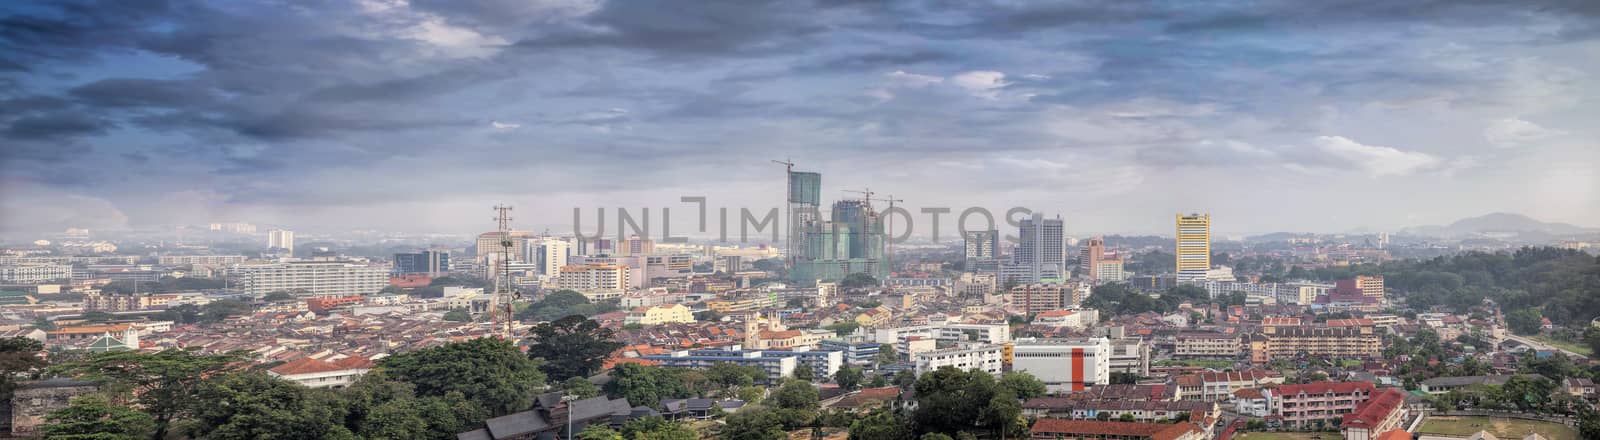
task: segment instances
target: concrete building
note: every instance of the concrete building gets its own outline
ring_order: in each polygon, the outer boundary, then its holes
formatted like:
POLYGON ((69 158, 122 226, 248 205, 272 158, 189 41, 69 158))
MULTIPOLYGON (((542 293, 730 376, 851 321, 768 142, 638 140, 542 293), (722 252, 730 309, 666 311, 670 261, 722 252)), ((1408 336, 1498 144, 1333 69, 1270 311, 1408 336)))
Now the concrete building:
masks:
POLYGON ((223 266, 242 263, 246 261, 247 257, 240 255, 166 255, 159 256, 157 260, 159 265, 166 266, 194 265, 223 266))
POLYGON ((1000 254, 998 230, 985 230, 983 231, 965 231, 964 236, 964 253, 968 271, 975 271, 978 267, 987 265, 992 267, 1000 254))
POLYGON ((1395 388, 1386 388, 1358 405, 1352 413, 1343 415, 1340 424, 1345 440, 1377 440, 1380 434, 1393 430, 1405 428, 1400 424, 1406 417, 1407 409, 1405 403, 1407 393, 1395 388))
POLYGON ((1253 337, 1247 342, 1251 355, 1252 362, 1261 363, 1269 362, 1273 359, 1287 358, 1302 355, 1326 356, 1333 358, 1369 358, 1381 352, 1381 336, 1372 320, 1366 319, 1333 319, 1323 323, 1298 323, 1298 319, 1293 325, 1270 325, 1266 322, 1259 330, 1259 337, 1253 337))
POLYGON ((1275 413, 1281 416, 1285 427, 1295 429, 1313 427, 1319 425, 1330 426, 1347 414, 1353 413, 1359 404, 1368 400, 1378 389, 1370 382, 1315 382, 1306 384, 1284 384, 1276 388, 1274 401, 1275 413))
POLYGON ((1018 306, 1024 314, 1031 315, 1067 308, 1071 304, 1068 299, 1070 288, 1064 284, 1056 283, 1019 284, 1011 289, 1012 303, 1018 306))
POLYGON ((267 247, 269 250, 274 249, 281 249, 286 253, 292 255, 294 250, 295 235, 293 231, 280 229, 268 230, 268 236, 267 247))
POLYGON ((804 346, 795 347, 785 350, 764 350, 765 355, 780 357, 791 357, 797 359, 797 368, 810 367, 813 377, 824 380, 833 376, 844 364, 844 353, 839 351, 825 350, 813 350, 804 346))
POLYGON ((248 294, 256 296, 278 291, 290 292, 299 296, 356 296, 374 294, 388 285, 390 269, 387 265, 370 264, 341 261, 295 261, 277 263, 237 265, 230 267, 231 279, 248 294))
POLYGON ((1069 420, 1045 418, 1035 421, 1030 431, 1032 439, 1095 440, 1202 440, 1207 438, 1206 431, 1196 424, 1187 422, 1175 423, 1153 423, 1121 422, 1090 420, 1069 420))
POLYGON ((1214 333, 1182 333, 1178 335, 1174 353, 1174 357, 1185 358, 1204 358, 1227 359, 1235 358, 1244 352, 1241 347, 1240 338, 1234 334, 1214 333))
POLYGON ((819 349, 824 350, 841 352, 845 363, 858 366, 869 365, 875 363, 880 352, 883 344, 867 341, 852 341, 841 339, 824 339, 818 343, 819 349))
POLYGON ((20 265, 12 265, 0 266, 0 282, 11 283, 26 283, 31 284, 59 280, 69 280, 73 278, 73 266, 64 264, 24 264, 20 265))
POLYGON ((329 388, 336 389, 348 387, 374 367, 375 363, 366 358, 358 356, 350 356, 331 360, 323 360, 304 357, 283 364, 268 370, 269 375, 287 380, 311 388, 329 388))
POLYGON ((914 326, 879 328, 874 329, 874 341, 881 343, 896 343, 903 339, 910 337, 920 337, 933 340, 958 341, 967 341, 969 333, 975 335, 977 341, 994 344, 1002 344, 1011 342, 1010 327, 1006 324, 984 324, 950 323, 945 323, 914 326))
POLYGON ((1085 387, 1110 384, 1110 362, 1111 344, 1107 338, 1068 339, 1048 340, 1027 338, 1017 340, 1012 349, 1012 371, 1027 372, 1044 382, 1050 392, 1082 391, 1085 387))
POLYGON ((398 253, 394 255, 394 263, 393 274, 398 275, 405 275, 420 274, 432 277, 440 277, 450 272, 450 252, 445 250, 424 250, 416 253, 398 253))
POLYGON ((619 298, 629 289, 631 272, 630 267, 610 264, 581 264, 562 267, 559 274, 556 278, 555 288, 576 291, 594 300, 619 298))
POLYGON ((946 366, 964 370, 978 370, 997 375, 1003 373, 1003 354, 1005 346, 997 344, 981 344, 917 353, 913 358, 917 374, 922 375, 946 366))
POLYGON ((1187 282, 1200 281, 1206 279, 1206 272, 1211 268, 1210 255, 1211 251, 1210 247, 1211 239, 1210 232, 1211 220, 1209 214, 1177 214, 1176 219, 1176 268, 1179 282, 1187 282))
POLYGON ((681 304, 670 304, 648 307, 642 307, 636 308, 629 312, 625 319, 625 324, 656 325, 670 323, 685 323, 694 322, 692 311, 687 307, 681 304))
POLYGON ((715 349, 678 350, 665 355, 645 355, 640 358, 660 362, 663 367, 705 369, 719 363, 725 363, 759 368, 766 372, 768 383, 775 383, 785 377, 792 377, 795 369, 799 363, 799 357, 779 355, 778 351, 745 350, 739 345, 733 345, 725 348, 715 349))
POLYGON ((1084 330, 1098 322, 1098 311, 1094 309, 1082 309, 1078 310, 1055 310, 1042 312, 1034 316, 1032 324, 1054 327, 1061 327, 1079 330, 1084 330))
POLYGON ((1132 338, 1128 339, 1111 339, 1110 363, 1109 367, 1111 372, 1129 373, 1144 377, 1150 376, 1151 344, 1145 343, 1140 339, 1132 338))
POLYGON ((1124 261, 1119 257, 1113 256, 1103 258, 1096 262, 1095 277, 1092 281, 1098 284, 1103 283, 1120 282, 1128 280, 1128 276, 1124 269, 1124 261))
POLYGON ((1064 222, 1059 218, 1053 219, 1030 218, 1020 221, 1019 244, 1013 251, 1012 266, 1022 271, 1015 270, 1006 279, 1024 283, 1038 283, 1048 280, 1065 278, 1065 243, 1064 222))

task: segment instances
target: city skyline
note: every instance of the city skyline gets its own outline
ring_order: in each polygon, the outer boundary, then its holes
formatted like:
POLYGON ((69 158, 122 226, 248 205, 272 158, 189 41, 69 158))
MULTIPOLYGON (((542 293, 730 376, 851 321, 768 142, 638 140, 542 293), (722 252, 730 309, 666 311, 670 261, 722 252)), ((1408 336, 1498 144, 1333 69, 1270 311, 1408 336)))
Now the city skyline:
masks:
POLYGON ((1207 212, 1217 217, 1216 233, 1387 231, 1504 211, 1590 227, 1600 212, 1593 104, 1600 58, 1600 10, 1569 2, 1380 5, 1264 3, 1248 10, 1218 5, 979 5, 933 10, 907 1, 873 5, 768 3, 692 4, 671 8, 619 2, 514 7, 500 4, 371 1, 310 5, 298 13, 267 13, 265 5, 18 3, 0 7, 0 136, 0 236, 240 221, 306 231, 338 229, 465 233, 485 231, 487 205, 518 205, 519 226, 536 231, 570 224, 572 208, 693 209, 678 198, 704 195, 710 207, 782 208, 785 182, 777 158, 828 177, 824 203, 852 196, 839 190, 868 188, 903 199, 906 208, 984 206, 997 213, 1016 205, 1065 219, 1067 234, 1165 233, 1175 212, 1207 212))

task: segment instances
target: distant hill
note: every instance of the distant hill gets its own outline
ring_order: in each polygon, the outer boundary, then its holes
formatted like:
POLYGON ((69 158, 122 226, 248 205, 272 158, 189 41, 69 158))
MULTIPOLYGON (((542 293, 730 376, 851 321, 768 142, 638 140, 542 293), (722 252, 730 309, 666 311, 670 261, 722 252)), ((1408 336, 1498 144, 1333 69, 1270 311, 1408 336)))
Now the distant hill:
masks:
POLYGON ((1565 223, 1544 222, 1523 215, 1510 213, 1492 213, 1481 216, 1462 219, 1445 226, 1420 226, 1401 229, 1402 234, 1449 237, 1481 235, 1522 236, 1560 236, 1582 234, 1600 233, 1600 228, 1588 228, 1565 223))

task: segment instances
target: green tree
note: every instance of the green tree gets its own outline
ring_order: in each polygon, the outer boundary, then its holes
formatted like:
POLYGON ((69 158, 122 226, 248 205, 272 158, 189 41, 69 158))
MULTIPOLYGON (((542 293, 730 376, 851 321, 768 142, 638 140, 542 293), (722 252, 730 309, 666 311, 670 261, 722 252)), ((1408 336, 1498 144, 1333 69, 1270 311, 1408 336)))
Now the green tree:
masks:
POLYGON ((853 320, 840 320, 824 327, 825 329, 833 331, 842 336, 852 334, 860 327, 859 323, 853 320))
POLYGON ((849 440, 910 440, 915 438, 907 420, 894 411, 884 408, 880 408, 864 417, 854 420, 849 427, 849 440))
POLYGON ((13 337, 11 338, 0 338, 0 395, 9 395, 15 387, 15 380, 20 376, 25 377, 47 366, 47 362, 38 356, 44 347, 42 343, 36 340, 25 337, 13 337))
POLYGON ((280 291, 267 292, 262 298, 263 301, 272 302, 282 302, 293 301, 297 298, 288 291, 280 291))
POLYGON ((622 434, 627 438, 634 440, 697 440, 699 436, 696 432, 683 423, 666 420, 660 417, 643 417, 626 422, 622 427, 622 434))
MULTIPOLYGON (((198 402, 193 415, 193 423, 186 427, 190 438, 204 438, 216 440, 238 440, 267 438, 282 439, 319 439, 333 437, 348 437, 352 434, 343 426, 344 414, 335 394, 327 390, 311 390, 297 384, 273 377, 259 370, 226 374, 206 379, 198 388, 194 397, 198 402)), ((423 427, 420 419, 412 414, 414 429, 406 432, 421 432, 423 427)))
POLYGON ((794 371, 794 378, 808 382, 814 380, 813 366, 806 362, 800 362, 796 367, 794 371))
POLYGON ((150 438, 155 428, 155 422, 148 414, 123 405, 112 405, 104 396, 94 395, 74 397, 67 406, 46 415, 46 423, 41 427, 39 432, 46 440, 137 440, 150 438))
POLYGON ((480 338, 472 340, 394 354, 380 361, 380 368, 392 378, 413 384, 419 396, 443 396, 450 392, 457 392, 492 416, 504 415, 525 409, 531 405, 533 395, 544 387, 546 376, 539 369, 539 363, 525 356, 511 342, 494 338, 480 338))
POLYGON ((1045 395, 1047 390, 1044 383, 1029 373, 1023 372, 1009 372, 1002 375, 999 381, 999 386, 1004 389, 1010 391, 1014 399, 1026 400, 1045 395))
POLYGON ((550 322, 537 325, 530 331, 535 343, 529 347, 528 356, 546 360, 542 369, 551 379, 560 380, 577 376, 588 376, 596 373, 613 351, 621 348, 623 344, 614 340, 614 333, 611 329, 603 328, 596 322, 579 315, 572 315, 550 322))
POLYGON ((1507 327, 1514 332, 1521 335, 1539 334, 1542 323, 1542 316, 1539 310, 1530 308, 1526 308, 1508 312, 1505 316, 1507 327))
POLYGON ((717 438, 731 440, 781 440, 787 438, 781 419, 773 410, 757 406, 753 406, 734 413, 726 418, 726 423, 721 429, 717 438))
POLYGON ((607 425, 597 424, 587 426, 574 437, 579 440, 626 440, 627 438, 623 434, 611 429, 607 425))
POLYGON ((94 354, 85 360, 61 366, 60 370, 66 374, 108 380, 107 390, 130 398, 154 419, 155 428, 151 438, 164 439, 173 421, 191 415, 197 406, 196 394, 204 378, 225 370, 232 364, 245 358, 247 354, 239 351, 215 355, 201 355, 196 348, 164 350, 155 354, 136 351, 120 351, 94 354))
POLYGON ((858 389, 864 377, 862 370, 858 367, 849 366, 845 366, 838 369, 834 375, 834 381, 839 387, 848 391, 858 389))
POLYGON ((914 415, 915 424, 921 432, 957 432, 979 428, 978 418, 984 413, 985 408, 995 395, 997 385, 992 375, 978 370, 961 370, 951 367, 945 367, 920 375, 915 386, 917 409, 914 415))
POLYGON ((1133 414, 1127 413, 1123 413, 1118 419, 1119 421, 1126 422, 1135 422, 1136 420, 1133 414))
POLYGON ((567 394, 575 396, 579 398, 589 398, 599 396, 599 388, 586 378, 582 377, 572 377, 562 382, 562 390, 567 394))
POLYGON ((252 308, 249 304, 242 301, 232 300, 220 300, 210 302, 200 307, 199 321, 203 323, 215 323, 220 322, 230 317, 244 315, 251 312, 252 308))
POLYGON ((445 321, 460 322, 468 322, 472 320, 472 317, 466 308, 452 308, 444 314, 443 318, 445 321))
POLYGON ((899 357, 894 344, 885 343, 880 345, 879 351, 874 359, 878 366, 891 365, 899 362, 899 357))
POLYGON ((54 322, 43 316, 39 316, 34 319, 33 323, 34 327, 40 330, 48 332, 57 330, 57 326, 54 322))
POLYGON ((765 400, 765 406, 771 408, 778 416, 787 429, 794 429, 804 426, 808 426, 816 417, 819 404, 819 394, 816 388, 808 382, 797 380, 787 380, 765 400))
POLYGON ((879 281, 871 275, 864 273, 853 273, 848 275, 840 282, 839 287, 843 289, 861 289, 875 287, 880 285, 879 281))
POLYGON ((662 399, 689 397, 689 390, 674 369, 669 369, 632 363, 622 363, 613 368, 610 375, 612 380, 605 385, 607 394, 625 399, 632 404, 656 407, 662 399))
POLYGON ((941 433, 927 433, 917 438, 920 440, 954 440, 953 438, 945 434, 941 433))
POLYGON ((902 370, 894 374, 893 384, 905 390, 909 390, 916 385, 916 374, 910 370, 902 370))

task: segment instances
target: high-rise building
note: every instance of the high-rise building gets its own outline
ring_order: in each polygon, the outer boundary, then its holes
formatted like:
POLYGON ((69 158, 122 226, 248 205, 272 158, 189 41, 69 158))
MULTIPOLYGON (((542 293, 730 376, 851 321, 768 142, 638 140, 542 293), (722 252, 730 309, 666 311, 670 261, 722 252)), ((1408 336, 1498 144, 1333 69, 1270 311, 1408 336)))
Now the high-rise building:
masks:
POLYGON ((820 184, 820 175, 796 177, 796 174, 816 174, 812 173, 791 173, 790 200, 798 200, 791 203, 791 211, 805 211, 798 214, 790 212, 798 221, 794 226, 800 229, 793 232, 800 241, 793 243, 791 279, 806 286, 819 281, 838 281, 851 274, 863 273, 882 280, 890 274, 884 251, 887 238, 883 232, 883 223, 878 212, 874 210, 869 200, 841 200, 833 203, 831 221, 824 222, 815 220, 815 185, 820 184))
POLYGON ((527 241, 534 235, 526 231, 515 231, 505 232, 493 231, 479 234, 474 250, 478 261, 491 263, 499 260, 499 255, 503 246, 509 241, 510 260, 518 260, 524 253, 527 241))
POLYGON ((539 275, 555 276, 560 274, 560 269, 566 265, 572 255, 572 246, 570 242, 564 239, 553 237, 544 237, 527 242, 523 260, 534 265, 535 269, 539 275))
POLYGON ((1063 284, 1053 283, 1042 283, 1038 284, 1024 284, 1013 287, 1010 292, 1012 296, 1012 303, 1020 306, 1025 314, 1032 315, 1050 311, 1063 309, 1070 304, 1068 297, 1071 289, 1063 284))
POLYGON ((1126 280, 1127 276, 1124 270, 1124 264, 1122 259, 1118 256, 1112 255, 1098 260, 1093 272, 1094 276, 1093 282, 1098 283, 1104 283, 1121 282, 1126 280))
POLYGON ((1105 257, 1104 241, 1103 237, 1095 237, 1084 241, 1082 249, 1080 250, 1079 263, 1080 270, 1082 277, 1092 282, 1098 281, 1099 277, 1099 262, 1105 257))
POLYGON ((997 257, 999 249, 999 235, 997 230, 988 230, 984 231, 966 231, 964 235, 965 243, 965 256, 967 264, 967 270, 971 271, 986 262, 993 262, 997 257))
POLYGON ((1210 261, 1211 247, 1210 232, 1211 220, 1209 214, 1177 214, 1176 219, 1176 269, 1179 282, 1188 282, 1204 280, 1211 265, 1210 261))
POLYGON ((608 264, 580 264, 578 265, 567 265, 560 270, 560 274, 556 278, 556 288, 577 291, 592 300, 610 299, 619 298, 630 286, 630 278, 631 272, 628 266, 608 264))
POLYGON ((810 247, 809 233, 817 230, 821 222, 819 210, 820 206, 821 178, 819 173, 789 171, 788 176, 788 188, 787 201, 789 209, 787 223, 788 229, 786 241, 789 247, 787 257, 792 265, 800 261, 807 261, 814 258, 815 250, 810 247))
POLYGON ((648 255, 654 253, 654 241, 647 238, 634 235, 621 242, 616 254, 621 255, 648 255))
POLYGON ((301 296, 354 296, 374 294, 388 285, 390 268, 385 266, 341 261, 295 261, 278 263, 234 265, 230 268, 231 278, 250 295, 261 295, 278 291, 285 291, 301 296))
POLYGON ((292 255, 294 248, 294 232, 289 230, 273 229, 268 232, 268 238, 267 249, 282 249, 286 252, 292 255))
POLYGON ((414 253, 398 253, 394 255, 394 273, 398 275, 417 274, 425 274, 431 277, 442 276, 450 271, 450 252, 445 250, 426 250, 414 253))
POLYGON ((1021 220, 1019 235, 1020 241, 1013 254, 1013 264, 1022 268, 1027 273, 1020 279, 1012 278, 1009 280, 1027 283, 1036 283, 1046 279, 1060 277, 1065 273, 1065 244, 1064 223, 1060 218, 1052 219, 1036 219, 1030 218, 1021 220))

